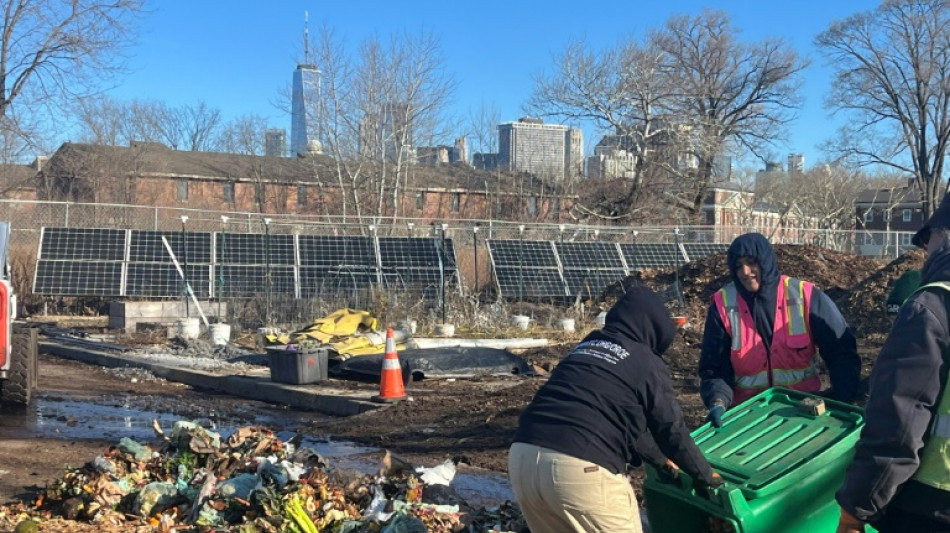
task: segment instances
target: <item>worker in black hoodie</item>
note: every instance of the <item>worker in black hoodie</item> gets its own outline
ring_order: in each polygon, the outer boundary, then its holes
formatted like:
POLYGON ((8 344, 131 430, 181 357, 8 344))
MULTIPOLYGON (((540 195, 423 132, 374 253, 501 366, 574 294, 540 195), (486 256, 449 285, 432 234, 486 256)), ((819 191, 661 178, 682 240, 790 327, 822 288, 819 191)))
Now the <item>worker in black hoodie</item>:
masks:
POLYGON ((950 394, 947 386, 950 355, 950 195, 946 195, 932 217, 912 238, 913 244, 927 249, 928 256, 921 270, 921 287, 902 304, 889 335, 876 359, 870 378, 870 393, 865 412, 865 424, 843 484, 835 496, 841 507, 838 533, 864 532, 866 523, 870 523, 881 533, 911 532, 916 533, 950 532, 950 394))
POLYGON ((861 364, 853 332, 832 300, 813 283, 779 274, 774 249, 763 234, 749 232, 734 239, 726 255, 732 281, 713 295, 705 323, 699 366, 702 399, 709 410, 708 420, 715 426, 721 426, 724 411, 773 386, 780 386, 811 393, 821 393, 835 400, 853 402, 859 399, 861 364), (816 352, 821 355, 828 370, 832 388, 822 391, 816 352))
POLYGON ((674 339, 675 327, 661 300, 648 288, 636 287, 627 292, 607 313, 604 327, 587 335, 558 365, 522 414, 509 453, 509 475, 515 496, 531 531, 540 533, 579 532, 642 532, 638 504, 626 474, 628 467, 641 465, 641 456, 661 465, 669 459, 703 487, 722 484, 691 438, 675 396, 668 370, 661 356, 674 339))

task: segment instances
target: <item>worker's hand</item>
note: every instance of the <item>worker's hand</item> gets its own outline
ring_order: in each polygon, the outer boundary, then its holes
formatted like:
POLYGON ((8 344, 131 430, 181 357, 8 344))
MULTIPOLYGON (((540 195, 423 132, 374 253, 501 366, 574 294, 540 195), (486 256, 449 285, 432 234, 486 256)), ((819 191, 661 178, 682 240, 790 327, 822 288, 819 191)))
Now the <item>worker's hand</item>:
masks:
POLYGON ((697 478, 694 482, 694 488, 697 493, 707 496, 711 495, 714 491, 722 486, 725 483, 719 473, 713 472, 712 475, 712 480, 708 483, 697 478))
POLYGON ((711 423, 715 428, 722 428, 722 421, 721 419, 726 410, 725 403, 718 400, 713 403, 712 409, 711 407, 706 418, 706 421, 711 423))
POLYGON ((677 464, 668 458, 663 466, 662 464, 658 469, 661 479, 667 482, 673 482, 678 478, 680 470, 677 464))
POLYGON ((836 533, 865 533, 865 524, 843 509, 841 509, 841 512, 837 529, 836 528, 836 533))

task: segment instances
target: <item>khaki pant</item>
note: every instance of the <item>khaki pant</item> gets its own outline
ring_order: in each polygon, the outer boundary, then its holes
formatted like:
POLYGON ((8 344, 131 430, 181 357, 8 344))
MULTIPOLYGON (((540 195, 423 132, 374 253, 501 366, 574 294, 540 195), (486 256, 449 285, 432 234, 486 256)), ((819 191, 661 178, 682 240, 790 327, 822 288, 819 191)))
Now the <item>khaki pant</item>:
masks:
POLYGON ((532 533, 589 532, 642 533, 639 510, 633 490, 626 476, 612 473, 598 465, 542 447, 523 443, 514 443, 509 450, 509 476, 515 497, 532 533))

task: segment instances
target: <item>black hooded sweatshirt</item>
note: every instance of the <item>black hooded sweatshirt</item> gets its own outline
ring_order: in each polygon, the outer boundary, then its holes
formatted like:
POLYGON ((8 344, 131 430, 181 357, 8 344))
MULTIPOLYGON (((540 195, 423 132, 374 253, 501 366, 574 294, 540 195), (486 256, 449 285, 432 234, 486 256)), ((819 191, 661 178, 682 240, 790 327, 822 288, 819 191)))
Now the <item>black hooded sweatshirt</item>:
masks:
MULTIPOLYGON (((940 288, 923 288, 910 297, 901 308, 890 333, 875 362, 870 378, 870 394, 865 412, 865 425, 855 449, 855 455, 836 498, 842 507, 859 519, 873 523, 892 508, 947 524, 950 531, 950 493, 912 480, 920 465, 920 454, 933 419, 933 414, 947 381, 949 363, 945 354, 950 353, 950 293, 940 288)), ((924 247, 928 238, 940 238, 942 242, 932 250, 921 270, 921 285, 950 280, 950 240, 945 232, 950 231, 950 195, 947 195, 929 222, 916 234, 913 243, 924 247)))
MULTIPOLYGON (((765 236, 758 233, 749 233, 737 237, 730 246, 727 257, 729 271, 738 293, 749 307, 754 319, 756 329, 769 353, 771 347, 778 286, 782 277, 777 267, 774 249, 765 236), (738 278, 739 258, 744 256, 755 258, 760 268, 760 289, 754 293, 747 291, 738 278)), ((859 395, 861 362, 857 350, 855 336, 835 304, 823 291, 813 285, 808 323, 808 329, 828 369, 832 387, 828 394, 833 399, 848 402, 854 402, 859 395)), ((713 302, 707 313, 699 367, 701 382, 701 396, 706 406, 710 408, 717 399, 731 406, 735 381, 731 358, 731 341, 716 306, 713 302)))
MULTIPOLYGON (((590 333, 562 360, 522 414, 513 441, 537 445, 597 464, 614 473, 624 473, 628 465, 639 466, 642 461, 636 447, 654 441, 659 449, 695 480, 712 481, 712 470, 690 436, 675 396, 668 370, 661 357, 674 338, 676 328, 658 296, 647 288, 638 287, 630 290, 608 312, 603 329, 590 333)), ((651 452, 648 456, 656 463, 660 459, 651 452)))

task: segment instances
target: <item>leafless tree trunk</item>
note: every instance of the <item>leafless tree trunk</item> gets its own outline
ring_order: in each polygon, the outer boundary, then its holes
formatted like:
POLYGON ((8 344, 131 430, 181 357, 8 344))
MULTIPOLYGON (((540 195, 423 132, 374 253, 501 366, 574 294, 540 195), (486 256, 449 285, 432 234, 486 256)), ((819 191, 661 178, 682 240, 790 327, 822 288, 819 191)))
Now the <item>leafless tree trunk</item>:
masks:
POLYGON ((943 0, 886 0, 873 11, 858 13, 835 23, 817 37, 816 42, 837 70, 828 101, 832 108, 844 112, 849 117, 832 147, 858 165, 884 165, 913 175, 921 188, 924 213, 929 217, 936 208, 950 139, 950 31, 950 7, 943 0))

